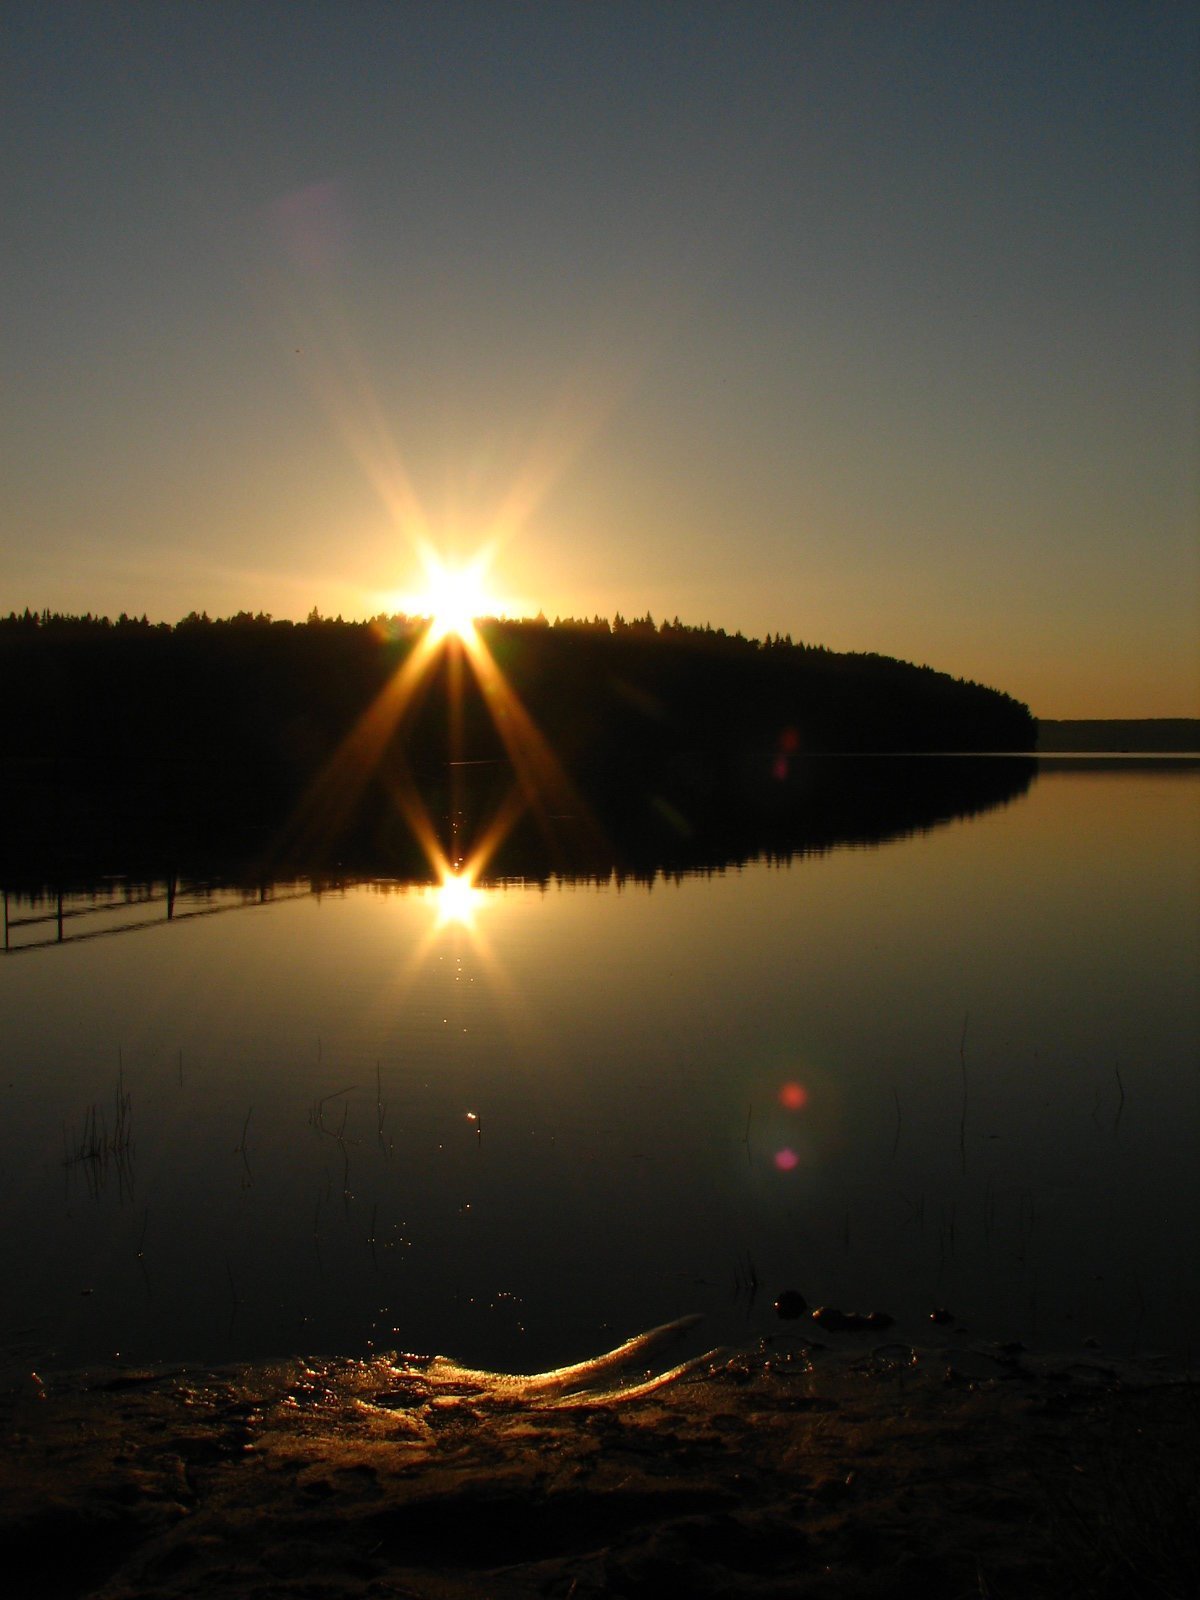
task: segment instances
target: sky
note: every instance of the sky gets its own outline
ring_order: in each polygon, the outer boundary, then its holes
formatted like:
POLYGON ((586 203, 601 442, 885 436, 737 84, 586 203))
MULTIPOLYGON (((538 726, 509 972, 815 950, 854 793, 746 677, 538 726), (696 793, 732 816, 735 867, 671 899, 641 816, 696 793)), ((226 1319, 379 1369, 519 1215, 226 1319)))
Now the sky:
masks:
POLYGON ((488 551, 487 592, 508 614, 643 615, 895 655, 1009 690, 1043 717, 1200 716, 1200 11, 1172 3, 774 3, 218 0, 210 4, 7 0, 0 14, 0 607, 180 618, 191 611, 362 616, 417 607, 423 546, 454 562, 488 551))

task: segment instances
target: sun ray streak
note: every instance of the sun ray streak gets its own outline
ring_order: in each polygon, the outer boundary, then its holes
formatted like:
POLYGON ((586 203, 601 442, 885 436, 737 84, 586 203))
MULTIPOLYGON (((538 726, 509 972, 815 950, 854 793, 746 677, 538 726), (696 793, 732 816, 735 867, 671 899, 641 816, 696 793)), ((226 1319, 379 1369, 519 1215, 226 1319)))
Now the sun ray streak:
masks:
POLYGON ((316 847, 336 836, 351 818, 371 777, 375 773, 401 719, 427 687, 436 650, 428 631, 420 635, 406 658, 355 723, 305 792, 284 831, 284 848, 316 847))
POLYGON ((598 838, 599 830, 594 817, 534 721, 505 678, 482 637, 477 633, 464 643, 492 721, 506 749, 525 803, 549 840, 555 835, 550 821, 554 815, 572 817, 587 832, 598 838))
POLYGON ((416 638, 405 657, 309 785, 278 844, 278 852, 322 850, 340 837, 352 820, 370 783, 380 783, 394 815, 401 817, 439 883, 463 876, 470 885, 486 874, 490 861, 523 815, 530 815, 552 849, 561 843, 564 822, 578 839, 600 844, 601 830, 562 764, 499 667, 485 639, 473 623, 459 620, 452 629, 431 623, 416 638), (515 784, 476 837, 468 837, 462 760, 465 734, 464 701, 469 669, 510 762, 515 784), (448 811, 439 829, 398 744, 404 724, 428 694, 437 666, 444 665, 449 764, 447 769, 448 811))

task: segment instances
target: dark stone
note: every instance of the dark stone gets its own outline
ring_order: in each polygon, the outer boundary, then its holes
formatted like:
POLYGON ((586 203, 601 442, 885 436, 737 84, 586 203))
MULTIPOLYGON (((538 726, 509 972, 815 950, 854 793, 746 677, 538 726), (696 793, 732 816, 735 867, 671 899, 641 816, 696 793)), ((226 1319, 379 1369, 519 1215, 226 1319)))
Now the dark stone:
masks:
POLYGON ((780 1318, 786 1320, 793 1320, 799 1317, 808 1309, 806 1300, 798 1291, 786 1290, 780 1294, 774 1303, 774 1309, 780 1318))

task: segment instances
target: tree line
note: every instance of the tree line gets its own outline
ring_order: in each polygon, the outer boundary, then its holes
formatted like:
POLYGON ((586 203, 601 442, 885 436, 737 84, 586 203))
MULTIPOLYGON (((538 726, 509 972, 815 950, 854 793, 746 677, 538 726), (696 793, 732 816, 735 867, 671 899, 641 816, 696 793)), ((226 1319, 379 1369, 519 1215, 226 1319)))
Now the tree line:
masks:
MULTIPOLYGON (((513 689, 565 760, 584 769, 676 754, 775 752, 1030 750, 1037 726, 1027 707, 999 690, 880 654, 837 651, 775 635, 762 640, 645 616, 628 622, 616 619, 484 620, 478 630, 513 689)), ((0 619, 0 716, 6 754, 41 755, 74 751, 91 757, 220 753, 223 748, 299 762, 327 754, 420 638, 425 620, 396 615, 358 622, 322 618, 315 608, 302 625, 246 612, 218 621, 194 612, 173 626, 121 615, 118 619, 25 612, 0 619)), ((465 731, 483 753, 499 753, 481 695, 469 695, 465 731)), ((398 730, 414 754, 440 756, 437 718, 398 730)))
MULTIPOLYGON (((777 816, 802 795, 810 757, 909 752, 1030 751, 1037 727, 1027 707, 1003 692, 883 655, 840 652, 778 636, 763 639, 645 618, 483 620, 477 629, 499 675, 482 687, 461 645, 451 639, 384 742, 372 749, 372 771, 346 774, 355 793, 354 829, 378 832, 394 814, 397 783, 417 791, 436 821, 467 809, 460 763, 469 766, 480 820, 513 779, 513 729, 534 727, 563 782, 549 809, 566 812, 573 796, 612 830, 652 822, 684 832, 726 827, 734 817, 777 816)), ((0 619, 0 736, 4 768, 3 805, 32 825, 53 801, 60 827, 94 826, 97 816, 171 818, 199 834, 219 821, 270 831, 347 755, 347 738, 422 640, 426 619, 385 615, 363 622, 323 618, 315 609, 302 624, 246 612, 220 620, 193 613, 175 624, 27 611, 0 619)))

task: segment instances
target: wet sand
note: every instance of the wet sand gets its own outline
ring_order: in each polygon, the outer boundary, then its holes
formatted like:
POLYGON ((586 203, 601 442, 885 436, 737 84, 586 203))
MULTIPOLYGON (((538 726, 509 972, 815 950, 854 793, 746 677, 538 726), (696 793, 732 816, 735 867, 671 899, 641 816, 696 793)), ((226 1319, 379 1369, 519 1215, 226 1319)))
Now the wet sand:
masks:
POLYGON ((691 1595, 836 1600, 882 1597, 1194 1596, 1200 1593, 1200 1391, 1181 1377, 1102 1362, 1037 1361, 1015 1350, 914 1347, 846 1336, 812 1343, 784 1336, 744 1352, 713 1354, 638 1392, 648 1370, 580 1369, 577 1380, 524 1384, 417 1359, 285 1363, 213 1370, 108 1371, 51 1380, 27 1374, 1 1399, 0 1554, 11 1600, 90 1596, 111 1600, 160 1600, 201 1595, 243 1600, 322 1600, 691 1595))

